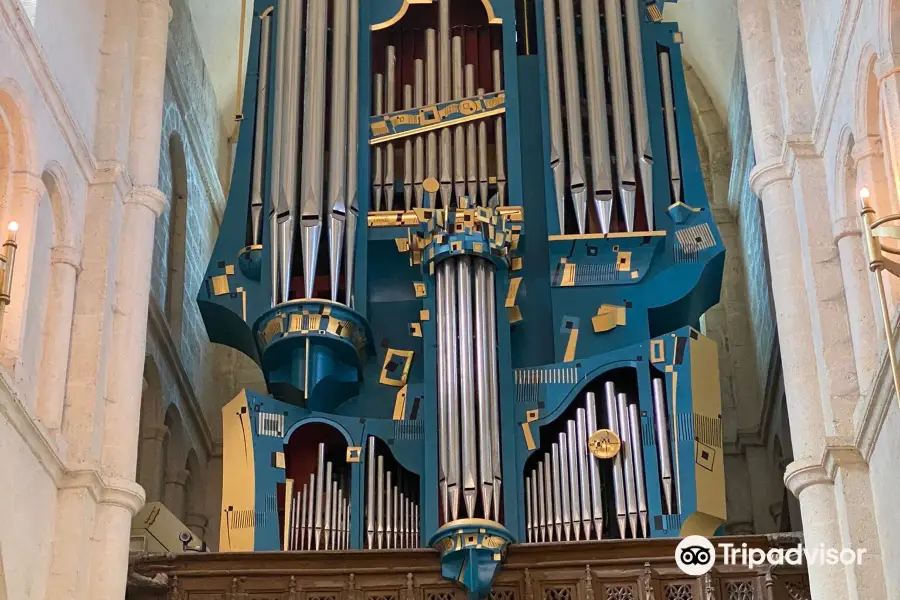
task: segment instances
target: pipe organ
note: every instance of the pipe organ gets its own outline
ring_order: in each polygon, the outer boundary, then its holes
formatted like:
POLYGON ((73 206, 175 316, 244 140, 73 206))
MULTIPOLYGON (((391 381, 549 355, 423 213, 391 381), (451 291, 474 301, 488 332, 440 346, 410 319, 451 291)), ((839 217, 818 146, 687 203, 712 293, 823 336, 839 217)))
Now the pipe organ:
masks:
POLYGON ((256 0, 244 107, 228 204, 198 301, 211 341, 242 351, 262 369, 268 393, 244 391, 223 407, 223 504, 220 550, 311 551, 432 547, 440 552, 444 577, 460 582, 474 599, 487 593, 508 544, 564 544, 592 540, 713 535, 725 518, 723 448, 716 345, 698 331, 701 315, 718 301, 725 253, 705 195, 689 113, 676 26, 662 21, 661 2, 645 0, 256 0))

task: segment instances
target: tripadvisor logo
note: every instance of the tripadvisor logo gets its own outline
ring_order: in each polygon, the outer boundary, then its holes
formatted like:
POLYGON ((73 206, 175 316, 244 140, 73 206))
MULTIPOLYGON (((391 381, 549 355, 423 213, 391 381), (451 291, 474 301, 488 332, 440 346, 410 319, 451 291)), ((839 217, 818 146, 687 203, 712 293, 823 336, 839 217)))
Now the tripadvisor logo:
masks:
POLYGON ((715 566, 717 551, 721 557, 723 566, 740 565, 752 569, 765 564, 773 566, 792 565, 792 566, 811 565, 833 566, 840 565, 860 565, 867 549, 828 548, 823 545, 812 547, 801 544, 791 548, 774 548, 767 550, 749 547, 745 542, 739 546, 733 543, 719 543, 717 548, 704 536, 688 536, 681 541, 675 550, 675 561, 680 570, 687 575, 697 577, 707 573, 715 566))

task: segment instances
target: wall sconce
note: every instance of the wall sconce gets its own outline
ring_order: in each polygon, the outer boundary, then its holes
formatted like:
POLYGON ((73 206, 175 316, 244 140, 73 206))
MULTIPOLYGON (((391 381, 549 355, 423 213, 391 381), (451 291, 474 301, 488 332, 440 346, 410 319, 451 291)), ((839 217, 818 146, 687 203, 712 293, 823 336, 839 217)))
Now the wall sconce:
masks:
POLYGON ((16 239, 19 226, 15 220, 8 224, 8 236, 0 252, 0 333, 2 333, 2 327, 5 311, 10 302, 10 294, 17 246, 16 239))
POLYGON ((900 214, 894 214, 876 219, 875 211, 869 204, 871 193, 868 187, 862 187, 859 193, 862 223, 865 240, 866 252, 870 271, 874 273, 880 302, 888 346, 888 352, 896 393, 900 402, 900 371, 895 354, 891 317, 882 274, 885 270, 895 276, 900 278, 900 262, 890 258, 885 258, 884 253, 900 257, 900 250, 885 246, 879 238, 900 240, 900 224, 894 224, 900 220, 900 214))

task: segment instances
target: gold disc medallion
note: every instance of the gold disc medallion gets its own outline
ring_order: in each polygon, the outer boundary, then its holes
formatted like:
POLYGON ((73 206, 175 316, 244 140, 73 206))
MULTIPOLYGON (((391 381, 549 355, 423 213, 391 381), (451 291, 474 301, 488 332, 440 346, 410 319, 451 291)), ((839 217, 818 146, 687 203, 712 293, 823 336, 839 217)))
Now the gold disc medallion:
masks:
POLYGON ((594 432, 590 437, 588 441, 588 448, 592 455, 600 459, 610 459, 616 456, 620 450, 621 446, 621 441, 618 435, 614 432, 608 429, 601 429, 594 432))

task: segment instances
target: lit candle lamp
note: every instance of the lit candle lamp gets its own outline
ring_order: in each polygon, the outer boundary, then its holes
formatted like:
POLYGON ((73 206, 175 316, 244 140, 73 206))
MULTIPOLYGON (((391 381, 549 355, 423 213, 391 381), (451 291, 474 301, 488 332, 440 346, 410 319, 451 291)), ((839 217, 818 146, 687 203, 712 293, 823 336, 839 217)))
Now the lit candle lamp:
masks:
POLYGON ((10 293, 14 269, 15 257, 17 246, 16 240, 19 227, 17 221, 11 221, 8 225, 8 236, 6 241, 3 245, 0 254, 0 268, 3 272, 0 281, 0 331, 2 331, 2 323, 5 310, 10 302, 10 293))

